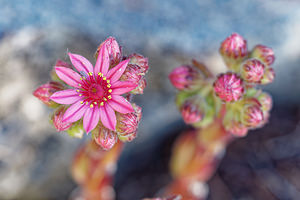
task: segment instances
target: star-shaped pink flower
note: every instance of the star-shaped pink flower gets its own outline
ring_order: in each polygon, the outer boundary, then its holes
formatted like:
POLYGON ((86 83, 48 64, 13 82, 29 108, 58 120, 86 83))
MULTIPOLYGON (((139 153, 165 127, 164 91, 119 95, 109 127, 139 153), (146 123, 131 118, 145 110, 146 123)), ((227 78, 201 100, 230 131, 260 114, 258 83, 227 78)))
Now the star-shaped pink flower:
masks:
POLYGON ((84 57, 76 54, 69 53, 70 61, 80 74, 69 68, 63 67, 56 67, 55 69, 57 76, 72 88, 54 93, 51 97, 52 100, 60 104, 70 104, 70 107, 66 111, 63 117, 63 120, 71 123, 79 120, 83 117, 83 126, 86 132, 88 133, 95 128, 100 121, 107 128, 111 130, 116 130, 116 116, 115 111, 124 114, 134 112, 132 105, 123 97, 120 95, 129 92, 137 87, 137 84, 127 81, 121 81, 119 80, 126 68, 129 62, 129 59, 123 61, 114 67, 110 69, 110 61, 108 49, 106 45, 102 45, 96 62, 95 67, 84 57))

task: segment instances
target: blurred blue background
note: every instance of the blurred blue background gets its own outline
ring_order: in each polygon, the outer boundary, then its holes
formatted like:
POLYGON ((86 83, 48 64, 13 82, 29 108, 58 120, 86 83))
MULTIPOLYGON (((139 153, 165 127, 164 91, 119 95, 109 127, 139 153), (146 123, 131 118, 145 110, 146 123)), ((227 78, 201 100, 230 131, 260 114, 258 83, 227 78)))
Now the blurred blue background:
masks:
MULTIPOLYGON (((39 85, 49 80, 49 73, 56 59, 68 60, 66 56, 67 49, 91 59, 99 43, 109 36, 115 36, 126 54, 137 52, 149 57, 150 71, 147 75, 148 85, 144 95, 139 96, 135 99, 143 108, 143 117, 138 138, 126 147, 122 161, 124 166, 131 153, 138 151, 151 153, 155 142, 165 140, 169 133, 183 126, 173 101, 175 93, 167 78, 169 72, 178 65, 190 63, 190 59, 194 58, 203 62, 215 73, 226 70, 218 52, 219 44, 233 32, 237 32, 247 39, 249 50, 258 43, 273 47, 276 57, 275 64, 276 78, 275 82, 264 88, 273 95, 275 104, 272 122, 277 123, 275 136, 273 128, 266 129, 270 137, 265 138, 269 144, 274 135, 279 146, 300 139, 297 131, 287 138, 281 136, 292 132, 298 126, 300 93, 299 69, 300 61, 300 2, 296 0, 229 0, 225 1, 219 0, 104 0, 100 1, 92 0, 55 0, 51 1, 29 0, 0 0, 0 147, 0 199, 65 199, 74 187, 68 173, 68 167, 74 151, 82 141, 70 138, 65 134, 57 133, 48 123, 49 110, 30 94, 39 85), (58 181, 66 184, 57 186, 58 181)), ((278 192, 274 192, 274 199, 293 199, 299 189, 292 184, 292 193, 277 197, 278 192)), ((291 143, 292 150, 283 151, 285 156, 294 160, 293 156, 298 155, 298 144, 291 143)), ((125 194, 126 188, 120 189, 119 199, 135 198, 125 194)), ((231 190, 234 197, 249 197, 238 192, 231 190)), ((140 190, 139 197, 154 191, 147 192, 146 187, 140 190)), ((285 182, 280 179, 277 187, 288 187, 285 182)), ((254 137, 251 141, 256 142, 261 140, 259 133, 258 138, 254 137)), ((275 147, 268 147, 270 151, 279 148, 275 147)), ((162 183, 157 183, 158 187, 162 187, 162 183)), ((283 153, 279 151, 271 155, 283 153)), ((247 138, 241 140, 245 142, 247 138)))

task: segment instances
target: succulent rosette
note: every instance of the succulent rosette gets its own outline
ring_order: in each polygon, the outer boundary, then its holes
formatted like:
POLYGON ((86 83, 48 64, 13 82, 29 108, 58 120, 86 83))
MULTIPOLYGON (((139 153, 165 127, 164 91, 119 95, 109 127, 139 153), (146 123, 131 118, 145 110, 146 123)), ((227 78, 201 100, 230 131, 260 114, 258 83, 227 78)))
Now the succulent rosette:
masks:
MULTIPOLYGON (((117 141, 119 135, 131 134, 135 136, 140 118, 135 117, 131 127, 122 125, 127 121, 122 115, 140 115, 136 112, 137 108, 141 112, 138 106, 129 101, 131 95, 143 93, 146 83, 144 76, 148 69, 148 60, 142 56, 137 54, 133 54, 127 57, 122 57, 121 49, 115 39, 110 37, 99 46, 96 53, 96 64, 93 66, 90 61, 78 54, 68 53, 70 60, 72 64, 68 64, 62 61, 57 62, 51 75, 53 81, 39 87, 33 94, 49 106, 56 107, 56 110, 52 118, 52 122, 58 131, 66 131, 73 136, 81 136, 83 132, 89 133, 93 132, 94 140, 105 149, 110 149, 117 141)), ((121 141, 126 141, 123 136, 121 141)))

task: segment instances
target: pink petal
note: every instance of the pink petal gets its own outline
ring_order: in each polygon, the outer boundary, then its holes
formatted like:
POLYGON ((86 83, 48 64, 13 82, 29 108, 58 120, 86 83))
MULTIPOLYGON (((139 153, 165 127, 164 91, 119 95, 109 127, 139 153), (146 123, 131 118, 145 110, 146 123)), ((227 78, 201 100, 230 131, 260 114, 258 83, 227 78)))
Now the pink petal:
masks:
POLYGON ((94 74, 98 74, 100 72, 104 74, 105 77, 109 68, 109 63, 110 63, 108 50, 106 44, 103 44, 99 52, 97 60, 95 66, 94 70, 94 74))
POLYGON ((106 103, 104 106, 100 107, 100 118, 103 125, 107 128, 114 131, 116 127, 116 117, 115 112, 112 107, 111 107, 106 103))
POLYGON ((112 90, 112 94, 116 94, 120 95, 131 91, 137 87, 138 85, 132 82, 128 81, 118 81, 114 83, 113 83, 111 88, 112 90))
POLYGON ((114 110, 120 113, 124 114, 134 112, 134 110, 132 106, 124 97, 117 95, 112 95, 112 99, 109 100, 108 103, 114 110))
POLYGON ((107 78, 112 82, 110 83, 113 83, 120 79, 120 78, 124 72, 130 60, 128 59, 126 60, 125 60, 121 62, 116 66, 110 70, 107 74, 107 78))
POLYGON ((81 76, 77 73, 71 69, 64 67, 55 67, 56 73, 61 80, 62 80, 69 85, 73 87, 74 87, 78 88, 80 83, 81 83, 81 79, 80 81, 81 76))
POLYGON ((93 72, 93 66, 87 59, 80 55, 76 54, 68 53, 68 54, 73 65, 78 71, 78 72, 82 72, 82 71, 86 73, 87 75, 89 72, 93 72))
POLYGON ((100 110, 98 106, 94 106, 93 108, 88 108, 84 115, 83 120, 83 126, 86 132, 87 133, 88 133, 94 129, 97 125, 99 121, 100 115, 100 110))
POLYGON ((63 121, 69 122, 73 122, 77 121, 82 118, 82 117, 87 109, 89 109, 89 107, 85 104, 81 104, 80 101, 79 101, 74 104, 71 105, 66 111, 63 117, 63 121))
POLYGON ((76 90, 72 89, 66 89, 68 90, 59 91, 54 93, 50 98, 53 101, 60 104, 72 104, 80 100, 81 98, 76 90))

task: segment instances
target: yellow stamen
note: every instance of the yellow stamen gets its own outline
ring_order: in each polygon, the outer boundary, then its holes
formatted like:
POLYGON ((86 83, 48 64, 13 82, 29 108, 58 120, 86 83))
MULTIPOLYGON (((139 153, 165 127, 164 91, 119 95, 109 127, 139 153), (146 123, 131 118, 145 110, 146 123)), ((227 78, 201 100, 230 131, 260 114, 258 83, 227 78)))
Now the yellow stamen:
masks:
POLYGON ((88 105, 88 102, 86 102, 86 105, 88 105))
POLYGON ((106 77, 104 75, 103 80, 106 80, 106 77))
POLYGON ((80 92, 80 90, 75 90, 78 92, 80 92))
POLYGON ((82 101, 79 103, 83 104, 85 102, 82 101))
POLYGON ((102 73, 100 72, 97 74, 101 77, 102 77, 102 73))
POLYGON ((108 101, 107 100, 104 96, 104 99, 103 97, 104 101, 108 101))
POLYGON ((81 76, 80 79, 81 80, 83 80, 81 76))
POLYGON ((90 108, 93 108, 94 105, 92 104, 90 104, 90 108))
POLYGON ((109 89, 108 92, 111 93, 112 91, 112 89, 109 89))
POLYGON ((79 94, 79 96, 82 96, 82 94, 79 94))
POLYGON ((107 80, 107 83, 110 83, 110 80, 107 80))
POLYGON ((91 72, 87 73, 91 76, 94 74, 91 72))
POLYGON ((78 84, 79 87, 81 87, 81 84, 78 84))
POLYGON ((95 105, 97 105, 97 102, 94 102, 95 105))
POLYGON ((108 99, 111 99, 112 98, 110 94, 108 97, 108 99))
POLYGON ((111 84, 108 84, 107 87, 110 88, 111 86, 111 84))
POLYGON ((104 104, 104 102, 102 102, 101 101, 100 106, 103 106, 104 104))

